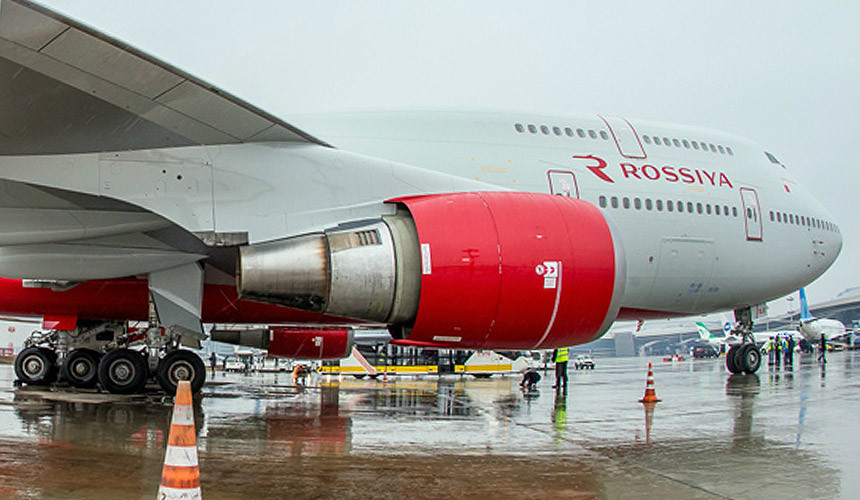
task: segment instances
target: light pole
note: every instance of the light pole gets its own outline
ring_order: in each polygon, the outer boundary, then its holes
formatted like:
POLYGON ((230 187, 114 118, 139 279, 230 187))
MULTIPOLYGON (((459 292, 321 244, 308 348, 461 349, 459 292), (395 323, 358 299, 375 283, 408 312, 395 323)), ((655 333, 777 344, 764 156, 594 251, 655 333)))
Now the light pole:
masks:
POLYGON ((794 299, 793 295, 786 298, 789 304, 789 310, 788 308, 789 316, 789 325, 790 329, 794 329, 793 320, 793 310, 792 308, 794 299))

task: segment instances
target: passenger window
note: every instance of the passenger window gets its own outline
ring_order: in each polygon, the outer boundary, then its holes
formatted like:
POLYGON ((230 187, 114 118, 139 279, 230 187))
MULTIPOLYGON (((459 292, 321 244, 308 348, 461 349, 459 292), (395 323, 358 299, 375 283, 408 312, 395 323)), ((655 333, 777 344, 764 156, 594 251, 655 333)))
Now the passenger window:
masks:
POLYGON ((573 137, 573 131, 570 127, 566 127, 564 130, 566 135, 570 137, 573 137))
POLYGON ((748 219, 752 219, 753 217, 752 209, 751 208, 747 208, 746 210, 748 219))
POLYGON ((561 130, 558 126, 554 126, 552 129, 554 134, 557 136, 560 136, 561 134, 561 130))
POLYGON ((770 211, 769 214, 771 222, 774 222, 775 220, 775 216, 773 211, 770 211))
POLYGON ((663 137, 663 143, 667 146, 671 146, 671 142, 669 138, 667 137, 663 137))
POLYGON ((781 223, 782 221, 781 213, 780 212, 776 212, 776 219, 778 223, 781 223))
POLYGON ((634 199, 634 207, 636 210, 640 210, 642 208, 642 204, 641 199, 637 197, 637 198, 634 199))
POLYGON ((599 206, 603 208, 606 208, 607 204, 607 200, 605 196, 603 195, 602 194, 599 198, 599 206))
POLYGON ((688 140, 684 139, 682 141, 684 148, 688 149, 690 148, 690 144, 688 140))
POLYGON ((715 148, 714 144, 711 144, 709 145, 711 152, 716 152, 716 148, 715 148))
POLYGON ((646 144, 651 144, 651 140, 649 136, 645 135, 644 134, 643 139, 646 144))
POLYGON ((531 124, 529 124, 528 127, 529 132, 533 133, 534 135, 537 131, 537 129, 535 125, 531 124))
POLYGON ((687 212, 689 213, 693 213, 694 211, 694 206, 692 202, 688 202, 687 205, 687 212))
POLYGON ((611 207, 615 209, 617 209, 619 206, 617 197, 613 196, 610 201, 611 201, 611 207))
POLYGON ((661 145, 660 138, 655 136, 653 139, 655 145, 661 145))
POLYGON ((708 147, 706 143, 702 142, 700 142, 702 150, 706 152, 708 151, 708 147))
POLYGON ((663 200, 658 199, 658 200, 655 201, 657 211, 662 211, 663 209, 663 200))
POLYGON ((599 133, 601 138, 604 140, 608 140, 609 138, 608 133, 602 130, 599 133))
POLYGON ((733 156, 734 153, 733 152, 731 148, 727 146, 726 149, 728 155, 733 156))
POLYGON ((645 199, 645 206, 646 210, 650 210, 649 211, 653 209, 653 204, 651 199, 649 198, 647 199, 645 199))
POLYGON ((515 130, 520 133, 523 133, 525 130, 524 126, 522 125, 523 124, 517 123, 515 125, 515 130))
POLYGON ((679 140, 677 139, 672 139, 673 143, 675 146, 680 148, 681 146, 681 144, 679 140))
POLYGON ((585 138, 586 136, 586 134, 584 130, 580 128, 576 130, 578 137, 585 138))
POLYGON ((684 206, 683 202, 679 201, 677 203, 677 211, 680 213, 684 212, 684 206))
POLYGON ((738 217, 738 212, 737 207, 732 207, 732 213, 734 217, 738 217))
POLYGON ((706 204, 705 209, 706 207, 706 214, 711 215, 712 211, 712 208, 710 204, 706 204))
POLYGON ((630 208, 630 199, 626 197, 625 196, 622 200, 623 208, 628 209, 630 208))
POLYGON ((718 205, 714 205, 715 215, 720 215, 720 206, 718 205))
POLYGON ((724 212, 725 216, 729 216, 729 207, 726 205, 724 205, 723 208, 724 208, 724 212))
POLYGON ((697 212, 698 214, 702 214, 703 212, 703 207, 702 203, 697 203, 697 212))
POLYGON ((725 154, 725 150, 723 146, 719 144, 718 149, 721 154, 725 154))
POLYGON ((549 128, 545 125, 541 125, 540 128, 541 132, 545 135, 548 135, 549 133, 549 128))
POLYGON ((595 139, 597 138, 597 135, 595 131, 591 129, 587 131, 590 138, 595 139))
POLYGON ((694 150, 699 150, 699 146, 698 142, 694 141, 692 141, 692 146, 694 150))

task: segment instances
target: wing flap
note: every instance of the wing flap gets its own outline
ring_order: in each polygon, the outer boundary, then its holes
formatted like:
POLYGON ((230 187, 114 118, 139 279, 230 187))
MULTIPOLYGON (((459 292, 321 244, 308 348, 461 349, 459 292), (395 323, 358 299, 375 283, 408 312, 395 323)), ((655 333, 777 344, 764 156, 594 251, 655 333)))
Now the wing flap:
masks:
POLYGON ((284 142, 304 142, 328 145, 254 106, 105 34, 38 4, 25 0, 3 0, 0 10, 0 154, 41 154, 74 153, 177 146, 271 141, 284 142))

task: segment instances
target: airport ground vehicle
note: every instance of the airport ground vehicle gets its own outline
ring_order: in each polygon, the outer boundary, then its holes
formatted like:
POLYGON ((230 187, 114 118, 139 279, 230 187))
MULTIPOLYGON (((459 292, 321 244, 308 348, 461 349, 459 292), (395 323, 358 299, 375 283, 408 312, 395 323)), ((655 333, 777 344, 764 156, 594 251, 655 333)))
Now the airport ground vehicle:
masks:
POLYGON ((0 81, 5 85, 0 108, 0 181, 4 203, 0 203, 0 313, 43 317, 46 333, 16 362, 16 374, 27 383, 49 383, 62 367, 82 382, 93 373, 111 390, 133 392, 152 371, 170 388, 174 380, 190 378, 199 389, 205 374, 182 346, 194 346, 204 335, 201 322, 268 324, 267 332, 239 332, 234 341, 292 355, 284 344, 317 348, 314 359, 348 355, 349 348, 324 352, 335 340, 316 343, 281 325, 372 324, 388 327, 396 344, 438 349, 545 349, 582 344, 604 334, 615 320, 660 318, 735 309, 737 345, 730 348, 726 364, 732 372, 756 372, 761 355, 754 347, 751 306, 789 293, 821 276, 841 250, 842 236, 829 214, 773 155, 749 140, 717 131, 602 115, 428 112, 329 114, 303 117, 301 128, 74 19, 26 0, 4 0, 1 12, 0 81), (130 330, 128 321, 147 321, 143 331, 130 330), (93 339, 103 343, 97 352, 86 346, 93 339))
POLYGON ((592 370, 596 367, 594 361, 590 355, 577 355, 574 361, 574 368, 578 370, 583 370, 588 369, 592 370))

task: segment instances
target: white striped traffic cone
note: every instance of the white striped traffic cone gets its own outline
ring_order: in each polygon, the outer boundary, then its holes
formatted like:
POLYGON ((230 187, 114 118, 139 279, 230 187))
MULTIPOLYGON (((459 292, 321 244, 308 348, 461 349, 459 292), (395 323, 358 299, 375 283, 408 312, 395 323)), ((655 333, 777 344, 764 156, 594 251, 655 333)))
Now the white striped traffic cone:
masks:
POLYGON ((652 364, 649 362, 648 368, 648 372, 647 377, 645 394, 643 398, 639 402, 646 404, 651 404, 656 403, 660 401, 656 396, 654 385, 654 380, 652 368, 652 364))
POLYGON ((190 381, 180 381, 176 393, 170 431, 165 456, 161 481, 158 493, 157 500, 165 500, 179 499, 186 500, 201 500, 198 461, 190 381))

